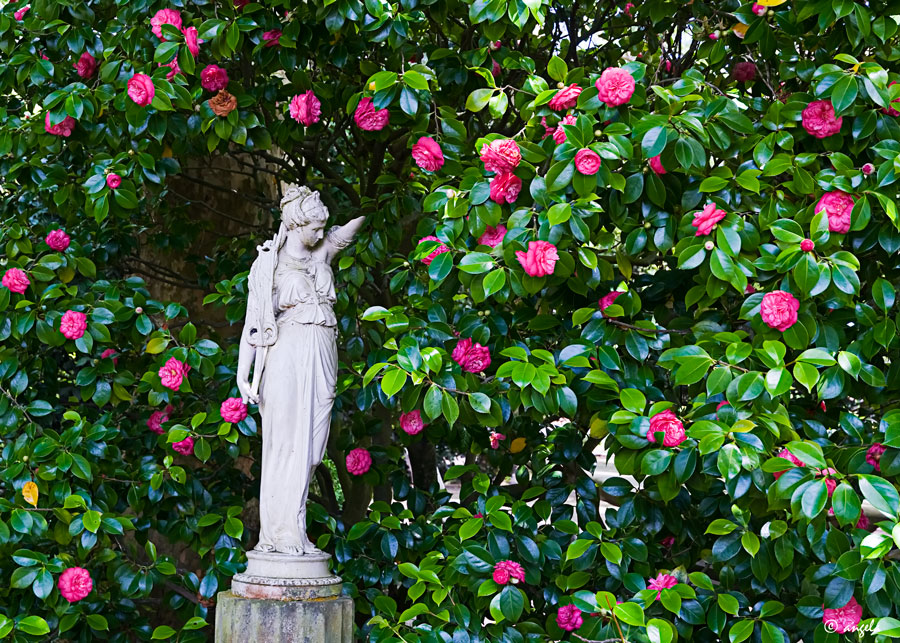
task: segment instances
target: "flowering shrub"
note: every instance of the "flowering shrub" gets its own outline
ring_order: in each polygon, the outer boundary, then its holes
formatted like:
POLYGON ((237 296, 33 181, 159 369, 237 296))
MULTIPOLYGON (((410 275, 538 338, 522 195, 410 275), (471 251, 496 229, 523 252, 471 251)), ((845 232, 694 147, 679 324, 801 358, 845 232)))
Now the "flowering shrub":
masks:
POLYGON ((900 474, 900 360, 896 312, 900 130, 896 11, 886 3, 787 1, 617 3, 404 1, 154 3, 97 1, 26 4, 20 0, 0 7, 0 194, 4 208, 0 300, 0 567, 4 582, 0 635, 18 640, 210 640, 217 592, 226 588, 252 546, 259 461, 258 409, 236 401, 234 323, 243 319, 249 261, 278 225, 272 199, 249 193, 264 223, 235 233, 202 225, 203 195, 178 192, 178 176, 227 157, 243 174, 318 188, 336 224, 365 213, 367 226, 335 263, 340 364, 330 441, 310 496, 310 535, 333 559, 357 608, 358 634, 374 641, 527 641, 560 640, 827 642, 861 627, 900 637, 900 577, 895 566, 900 474), (198 329, 182 303, 161 301, 169 270, 144 280, 134 275, 147 250, 192 261, 208 306, 224 323, 198 329), (600 477, 595 453, 601 446, 616 474, 600 477), (193 248, 200 230, 219 240, 209 253, 193 248))

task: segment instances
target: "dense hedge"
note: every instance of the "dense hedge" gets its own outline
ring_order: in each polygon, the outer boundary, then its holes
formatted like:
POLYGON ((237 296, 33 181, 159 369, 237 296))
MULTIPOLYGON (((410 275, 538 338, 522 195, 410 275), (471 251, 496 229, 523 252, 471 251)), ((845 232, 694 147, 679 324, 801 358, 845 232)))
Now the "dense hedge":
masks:
POLYGON ((886 636, 900 636, 900 575, 896 561, 900 460, 900 356, 896 339, 898 117, 898 23, 888 2, 819 1, 587 3, 539 0, 439 0, 213 3, 19 0, 0 9, 0 192, 3 204, 0 342, 0 635, 19 640, 208 640, 217 592, 244 566, 260 448, 255 409, 237 422, 235 403, 236 343, 190 322, 184 304, 161 302, 129 268, 143 251, 187 253, 201 268, 207 304, 239 324, 252 254, 274 227, 218 244, 212 258, 190 255, 199 224, 168 189, 172 176, 224 154, 321 191, 336 223, 365 213, 367 225, 336 266, 341 360, 328 464, 317 473, 312 528, 356 601, 360 633, 376 641, 700 640, 827 641, 862 624, 886 636), (595 449, 603 444, 621 476, 594 483, 595 449))

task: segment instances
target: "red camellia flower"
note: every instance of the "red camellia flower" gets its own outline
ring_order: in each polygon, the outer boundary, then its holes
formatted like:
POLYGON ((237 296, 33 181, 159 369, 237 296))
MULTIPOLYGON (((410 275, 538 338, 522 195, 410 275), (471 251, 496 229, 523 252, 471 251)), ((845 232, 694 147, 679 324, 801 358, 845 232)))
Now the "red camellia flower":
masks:
POLYGON ((227 87, 229 81, 227 71, 215 64, 210 64, 201 73, 201 86, 210 91, 217 92, 227 87))
POLYGON ((650 426, 647 435, 648 441, 652 443, 656 442, 655 434, 659 432, 664 433, 663 446, 671 447, 677 446, 686 440, 686 433, 682 423, 670 408, 657 414, 650 418, 650 426))
POLYGON ((375 109, 372 98, 366 97, 361 99, 356 108, 354 115, 354 120, 359 128, 368 131, 380 131, 388 124, 390 115, 388 109, 375 109))
POLYGON ((178 390, 187 372, 186 365, 175 357, 171 357, 159 370, 159 375, 163 386, 174 391, 178 390))
POLYGON ((167 40, 163 37, 162 28, 162 24, 172 24, 177 30, 182 30, 182 19, 178 11, 171 9, 160 9, 151 20, 152 30, 154 35, 163 41, 167 40))
POLYGON ((167 405, 163 411, 154 411, 146 423, 149 429, 156 434, 161 435, 165 433, 161 425, 169 420, 169 414, 174 410, 171 405, 167 405))
POLYGON ((807 238, 801 241, 800 247, 803 252, 810 252, 814 250, 816 244, 812 240, 807 238))
POLYGON ((496 175, 490 182, 490 198, 496 203, 501 204, 515 202, 521 190, 522 184, 521 179, 514 174, 508 172, 504 172, 496 175))
POLYGON ((858 604, 855 598, 853 596, 842 608, 828 609, 824 609, 823 620, 827 631, 840 634, 855 631, 861 620, 863 611, 862 606, 858 604))
POLYGON ((662 590, 675 587, 678 583, 677 579, 673 576, 668 574, 660 573, 657 577, 650 580, 647 586, 649 590, 659 590, 655 599, 660 600, 662 590))
POLYGON ((608 306, 613 304, 618 297, 625 293, 620 291, 612 291, 606 295, 601 298, 598 303, 599 308, 602 313, 608 306))
POLYGON ((48 233, 45 239, 45 243, 53 250, 59 252, 63 252, 70 246, 70 238, 62 229, 57 229, 48 233))
POLYGON ((667 172, 661 161, 661 157, 662 156, 658 155, 651 158, 649 162, 650 168, 658 175, 666 174, 667 172))
POLYGON ((410 435, 416 435, 422 431, 425 427, 420 411, 417 409, 408 413, 400 414, 400 424, 403 431, 410 435))
POLYGON ((519 582, 524 582, 525 578, 524 568, 518 563, 510 560, 502 560, 495 564, 492 575, 494 582, 499 585, 503 585, 511 583, 515 584, 519 582))
POLYGON ((411 154, 417 165, 422 169, 429 172, 436 172, 444 165, 444 156, 441 147, 435 140, 430 137, 422 136, 412 147, 411 154))
POLYGON ((173 443, 172 446, 173 450, 183 455, 192 455, 194 451, 194 441, 192 437, 188 436, 183 440, 173 443))
POLYGON ((779 290, 775 290, 764 295, 761 303, 760 312, 763 321, 771 328, 784 332, 797 322, 800 303, 791 293, 779 290))
POLYGON ((693 227, 697 228, 695 236, 706 236, 710 234, 714 228, 716 224, 726 216, 725 211, 717 208, 714 202, 706 205, 703 211, 696 213, 691 224, 693 227))
POLYGON ((67 339, 78 339, 83 336, 87 328, 86 315, 79 311, 68 310, 63 315, 60 322, 60 331, 67 339))
POLYGON ((199 46, 198 31, 196 27, 191 26, 183 30, 183 33, 187 47, 193 56, 196 57, 199 55, 199 46))
POLYGON ((478 240, 478 244, 489 246, 493 249, 502 242, 507 230, 507 228, 502 224, 498 224, 498 226, 487 226, 484 232, 478 240))
POLYGON ((9 289, 12 292, 19 294, 23 294, 31 283, 23 269, 11 268, 4 273, 2 280, 2 285, 9 289))
POLYGON ((610 106, 618 106, 629 102, 635 90, 636 84, 634 79, 630 73, 626 70, 621 68, 607 68, 595 83, 598 93, 598 99, 610 106))
POLYGON ((558 627, 565 631, 576 631, 583 623, 583 618, 581 614, 581 610, 573 604, 570 604, 559 607, 556 619, 558 627))
POLYGON ((24 19, 25 14, 29 11, 31 5, 27 5, 14 12, 14 16, 15 20, 20 21, 24 19))
POLYGON ((73 567, 65 570, 60 576, 57 585, 62 597, 71 603, 79 601, 88 596, 92 590, 93 586, 92 579, 89 572, 85 569, 80 567, 73 567))
MULTIPOLYGON (((806 465, 795 456, 786 448, 780 451, 777 455, 777 457, 789 460, 795 465, 799 467, 803 467, 806 465)), ((775 472, 773 474, 776 480, 789 470, 782 470, 784 471, 775 472)))
POLYGON ((475 342, 469 337, 459 340, 450 357, 461 367, 464 372, 476 373, 484 371, 490 366, 491 360, 490 352, 487 347, 475 342))
POLYGON ((312 90, 307 90, 305 93, 293 96, 290 106, 290 116, 296 121, 307 127, 319 122, 321 113, 321 103, 312 90))
POLYGON ((279 46, 279 40, 282 35, 282 30, 272 30, 264 33, 263 36, 263 40, 266 42, 265 47, 272 47, 279 46))
POLYGON ((364 474, 370 470, 372 462, 371 454, 365 448, 355 448, 349 452, 346 458, 346 465, 347 471, 353 475, 359 476, 364 474))
POLYGON ((97 60, 88 52, 83 52, 78 61, 73 64, 73 66, 80 77, 86 79, 93 77, 97 70, 98 66, 97 60))
POLYGON ((55 125, 51 125, 51 119, 50 112, 47 110, 45 117, 45 131, 50 134, 66 137, 69 137, 72 133, 76 124, 75 119, 70 116, 66 116, 61 122, 55 125))
POLYGON ((552 244, 546 241, 530 241, 527 252, 520 251, 516 251, 516 257, 519 262, 527 274, 533 277, 542 277, 554 273, 555 265, 559 258, 557 248, 552 244))
POLYGON ((601 164, 601 158, 597 153, 592 150, 587 148, 583 148, 578 151, 575 156, 575 167, 578 172, 584 175, 594 175, 599 171, 601 164))
POLYGON ((146 106, 151 103, 155 95, 155 88, 152 79, 144 73, 136 73, 128 82, 127 94, 137 104, 141 106, 146 106))
POLYGON ((245 419, 248 414, 246 404, 238 397, 232 397, 223 401, 220 406, 220 415, 224 421, 232 423, 237 423, 245 419))
POLYGON ((550 101, 548 106, 551 110, 558 111, 564 111, 573 108, 577 103, 578 98, 583 90, 577 83, 559 90, 550 101))
POLYGON ((439 246, 428 255, 421 260, 426 266, 430 265, 434 258, 440 254, 447 252, 449 252, 449 248, 435 236, 427 236, 419 239, 420 244, 425 241, 439 241, 439 246))
POLYGON ((850 195, 840 190, 836 190, 825 193, 820 199, 815 206, 815 212, 818 213, 825 210, 828 217, 829 225, 829 231, 842 234, 846 234, 850 231, 851 223, 851 215, 855 202, 854 198, 850 195))
POLYGON ((121 184, 121 178, 117 173, 111 173, 106 176, 106 183, 109 188, 113 190, 118 188, 121 184))
POLYGON ((840 131, 842 123, 842 117, 835 117, 835 112, 832 104, 830 100, 818 100, 810 103, 802 112, 802 124, 804 128, 810 135, 821 139, 836 134, 840 131))
POLYGON ((576 117, 573 115, 568 115, 563 118, 555 129, 552 134, 554 140, 557 144, 561 144, 567 140, 567 136, 563 125, 574 125, 576 122, 576 117))
POLYGON ((755 79, 757 71, 755 64, 747 61, 741 61, 736 64, 733 70, 733 74, 736 80, 740 82, 748 82, 755 79))
POLYGON ((521 152, 517 143, 511 139, 498 139, 484 144, 480 152, 480 159, 484 164, 486 171, 500 173, 511 172, 518 166, 521 161, 521 152))
POLYGON ((873 466, 876 471, 880 471, 880 459, 886 448, 882 443, 873 443, 868 449, 865 456, 866 462, 873 466))

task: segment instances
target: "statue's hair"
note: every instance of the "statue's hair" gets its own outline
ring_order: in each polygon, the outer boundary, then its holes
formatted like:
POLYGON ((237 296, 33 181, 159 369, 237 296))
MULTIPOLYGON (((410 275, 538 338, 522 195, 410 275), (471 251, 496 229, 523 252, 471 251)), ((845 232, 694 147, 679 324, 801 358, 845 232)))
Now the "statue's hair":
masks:
POLYGON ((282 215, 283 222, 290 228, 306 225, 312 222, 319 222, 324 223, 328 217, 328 212, 324 206, 312 209, 304 208, 304 204, 311 202, 313 195, 317 197, 318 193, 305 186, 291 186, 285 193, 281 201, 282 215))

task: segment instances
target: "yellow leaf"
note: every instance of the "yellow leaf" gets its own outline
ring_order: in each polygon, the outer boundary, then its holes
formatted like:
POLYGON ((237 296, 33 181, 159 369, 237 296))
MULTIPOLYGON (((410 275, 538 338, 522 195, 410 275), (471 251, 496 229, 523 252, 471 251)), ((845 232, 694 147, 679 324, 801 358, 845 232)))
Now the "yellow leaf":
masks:
POLYGON ((37 485, 32 481, 27 481, 23 487, 22 494, 25 501, 37 508, 39 493, 37 485))
POLYGON ((746 34, 749 26, 742 23, 736 23, 732 28, 732 30, 738 37, 743 38, 746 34))
POLYGON ((595 438, 600 438, 604 436, 608 433, 608 423, 596 416, 591 422, 589 432, 590 437, 595 438))
POLYGON ((526 444, 526 440, 520 437, 513 440, 510 446, 510 450, 513 454, 521 452, 525 448, 526 444))
POLYGON ((162 157, 165 158, 169 158, 173 156, 173 152, 171 147, 167 144, 165 144, 163 154, 162 152, 162 157))
POLYGON ((69 283, 74 277, 75 273, 74 269, 67 266, 60 269, 58 273, 61 282, 65 283, 69 283))
POLYGON ((756 0, 756 3, 763 6, 771 7, 778 6, 785 3, 788 0, 756 0))

